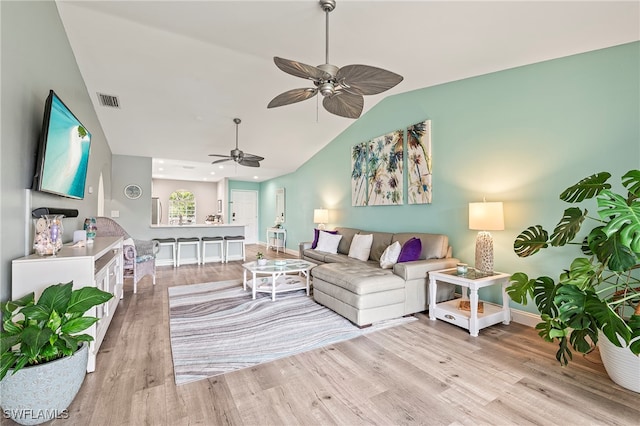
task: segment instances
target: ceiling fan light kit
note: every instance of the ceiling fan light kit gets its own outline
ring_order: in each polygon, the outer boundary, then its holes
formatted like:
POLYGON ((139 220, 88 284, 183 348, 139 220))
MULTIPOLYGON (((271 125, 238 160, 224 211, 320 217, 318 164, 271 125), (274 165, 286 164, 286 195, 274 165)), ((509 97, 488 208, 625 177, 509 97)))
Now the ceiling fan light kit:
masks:
POLYGON ((251 167, 260 167, 260 161, 264 160, 264 158, 260 156, 243 152, 242 150, 238 149, 238 126, 241 122, 241 118, 234 118, 233 120, 236 126, 236 140, 235 149, 231 150, 229 155, 213 154, 209 154, 209 156, 218 157, 222 157, 221 159, 213 161, 211 164, 215 164, 230 161, 232 160, 241 165, 251 167))
POLYGON ((315 88, 303 88, 289 90, 277 96, 268 104, 268 108, 278 107, 295 103, 311 98, 319 92, 324 98, 322 103, 325 109, 333 114, 348 118, 357 118, 361 115, 364 105, 364 95, 372 95, 381 93, 399 84, 404 79, 400 75, 380 68, 364 65, 348 65, 341 68, 329 63, 329 13, 335 9, 336 4, 335 0, 320 0, 320 5, 326 16, 326 58, 325 63, 316 67, 299 62, 278 57, 274 57, 274 62, 279 69, 291 75, 313 81, 315 88))

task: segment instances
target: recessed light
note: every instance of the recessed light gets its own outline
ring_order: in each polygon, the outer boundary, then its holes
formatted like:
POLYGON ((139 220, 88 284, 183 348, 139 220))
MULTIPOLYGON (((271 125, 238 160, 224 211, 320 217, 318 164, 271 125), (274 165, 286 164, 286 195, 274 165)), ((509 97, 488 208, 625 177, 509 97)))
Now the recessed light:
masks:
POLYGON ((252 178, 257 179, 258 179, 258 176, 255 176, 252 178))
POLYGON ((164 168, 158 168, 159 171, 164 171, 164 168))
POLYGON ((224 167, 225 166, 221 165, 220 164, 219 169, 224 169, 224 167))
POLYGON ((164 164, 164 160, 159 160, 157 161, 161 164, 164 164))
POLYGON ((215 175, 215 172, 213 171, 209 173, 212 175, 215 175))

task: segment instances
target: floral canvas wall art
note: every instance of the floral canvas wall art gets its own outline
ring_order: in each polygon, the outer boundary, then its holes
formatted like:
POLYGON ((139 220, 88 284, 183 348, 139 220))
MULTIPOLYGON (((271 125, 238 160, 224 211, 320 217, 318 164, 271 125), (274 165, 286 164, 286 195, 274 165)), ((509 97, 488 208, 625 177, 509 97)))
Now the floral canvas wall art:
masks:
POLYGON ((351 174, 351 184, 352 206, 367 206, 367 183, 366 179, 367 155, 367 143, 364 142, 352 147, 351 158, 352 171, 351 174))
POLYGON ((427 204, 432 202, 432 165, 431 142, 431 120, 426 120, 411 126, 407 129, 407 148, 408 204, 427 204))
POLYGON ((367 172, 368 196, 367 205, 403 205, 403 130, 397 130, 376 138, 368 142, 367 158, 367 172))
POLYGON ((406 128, 406 146, 404 142, 404 130, 397 130, 351 147, 351 180, 352 206, 399 205, 404 204, 404 173, 407 173, 407 199, 409 204, 428 204, 432 202, 432 164, 431 141, 431 120, 426 120, 406 128))

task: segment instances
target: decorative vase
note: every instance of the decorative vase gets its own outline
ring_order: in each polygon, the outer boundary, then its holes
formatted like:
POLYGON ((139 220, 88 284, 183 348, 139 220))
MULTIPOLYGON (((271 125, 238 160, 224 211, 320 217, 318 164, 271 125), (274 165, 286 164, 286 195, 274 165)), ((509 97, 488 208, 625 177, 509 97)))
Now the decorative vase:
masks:
POLYGON ((81 388, 86 372, 88 358, 89 344, 84 341, 82 345, 74 354, 46 363, 22 368, 15 373, 11 369, 0 382, 1 405, 3 415, 22 425, 33 425, 43 423, 57 418, 64 419, 70 417, 67 409, 81 388))
POLYGON ((95 217, 89 217, 91 218, 86 218, 84 224, 84 230, 86 231, 87 241, 91 243, 94 239, 96 235, 97 229, 97 225, 95 217))
POLYGON ((628 347, 618 347, 613 344, 603 335, 598 341, 598 345, 603 363, 604 367, 612 381, 624 388, 640 393, 640 357, 633 354, 628 347))
POLYGON ((268 260, 264 258, 260 258, 262 259, 258 259, 257 262, 258 266, 263 266, 267 265, 268 260))
POLYGON ((55 256, 58 251, 62 248, 63 227, 62 222, 63 215, 44 215, 36 221, 36 231, 34 241, 34 249, 37 254, 43 256, 48 255, 55 256))

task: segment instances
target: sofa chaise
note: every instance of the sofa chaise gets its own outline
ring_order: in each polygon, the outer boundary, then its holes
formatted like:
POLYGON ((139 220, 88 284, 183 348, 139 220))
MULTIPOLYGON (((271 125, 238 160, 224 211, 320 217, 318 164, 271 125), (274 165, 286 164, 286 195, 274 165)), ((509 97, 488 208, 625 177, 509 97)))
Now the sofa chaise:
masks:
MULTIPOLYGON (((374 322, 408 315, 428 309, 428 272, 454 267, 460 261, 452 256, 452 251, 446 235, 423 233, 393 233, 366 231, 352 228, 338 227, 334 232, 341 235, 336 254, 311 248, 311 242, 301 243, 299 249, 300 258, 319 264, 311 270, 313 281, 313 293, 315 301, 331 309, 361 327, 369 325, 374 322), (421 241, 421 250, 418 260, 396 263, 389 269, 383 269, 380 265, 380 260, 386 249, 396 241, 403 245, 414 236, 421 241), (373 235, 369 257, 366 261, 358 260, 348 256, 355 235, 373 235)), ((453 299, 455 286, 439 282, 436 296, 437 302, 453 299)))

